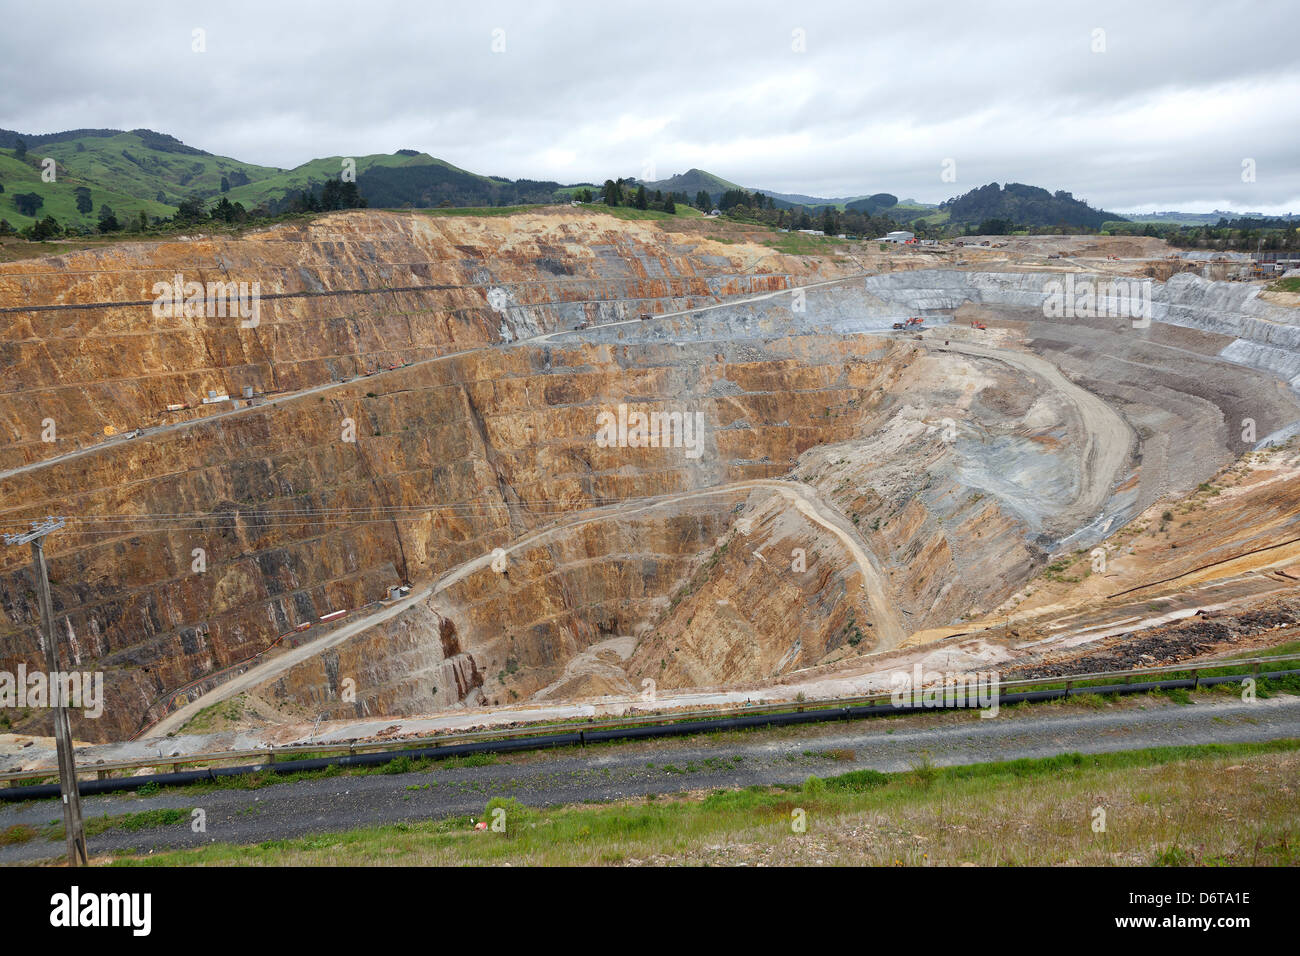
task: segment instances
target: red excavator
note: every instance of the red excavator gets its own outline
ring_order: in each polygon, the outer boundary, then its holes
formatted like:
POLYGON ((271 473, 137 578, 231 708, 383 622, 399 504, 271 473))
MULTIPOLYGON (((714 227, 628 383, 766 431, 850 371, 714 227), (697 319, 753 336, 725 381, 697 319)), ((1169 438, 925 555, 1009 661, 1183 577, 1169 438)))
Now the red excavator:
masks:
POLYGON ((977 320, 971 320, 970 325, 974 328, 981 330, 986 330, 987 327, 985 323, 977 320))

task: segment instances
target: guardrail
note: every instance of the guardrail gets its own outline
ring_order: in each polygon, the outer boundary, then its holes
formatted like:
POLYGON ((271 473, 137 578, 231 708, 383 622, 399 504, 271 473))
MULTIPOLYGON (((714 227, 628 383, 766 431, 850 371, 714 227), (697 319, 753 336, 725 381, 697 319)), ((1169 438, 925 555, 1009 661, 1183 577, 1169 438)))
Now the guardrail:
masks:
MULTIPOLYGON (((450 733, 395 741, 348 741, 149 757, 76 766, 78 778, 94 774, 97 779, 79 784, 83 794, 135 789, 148 782, 181 783, 264 770, 283 771, 320 769, 330 764, 372 765, 403 757, 434 758, 484 752, 535 749, 641 737, 692 734, 768 724, 805 723, 927 711, 969 709, 969 705, 894 706, 891 691, 876 694, 672 713, 633 714, 605 719, 533 724, 521 728, 450 733), (180 767, 252 759, 262 761, 254 765, 182 772, 180 767), (112 773, 171 765, 173 773, 112 778, 112 773), (314 759, 292 759, 305 753, 314 759)), ((1254 677, 1300 676, 1300 668, 1263 672, 1262 665, 1300 662, 1299 653, 1295 654, 1213 662, 999 681, 999 704, 1060 699, 1084 693, 1128 693, 1177 688, 1190 689, 1254 677), (1191 674, 1183 679, 1100 685, 1091 682, 1149 678, 1162 674, 1191 674), (1234 670, 1241 673, 1208 675, 1204 672, 1234 670), (1033 692, 1017 692, 1013 689, 1041 688, 1033 692)), ((18 800, 58 794, 57 785, 21 786, 21 781, 52 779, 58 771, 53 768, 0 773, 0 800, 18 800)), ((924 687, 939 690, 959 684, 960 676, 924 687)))

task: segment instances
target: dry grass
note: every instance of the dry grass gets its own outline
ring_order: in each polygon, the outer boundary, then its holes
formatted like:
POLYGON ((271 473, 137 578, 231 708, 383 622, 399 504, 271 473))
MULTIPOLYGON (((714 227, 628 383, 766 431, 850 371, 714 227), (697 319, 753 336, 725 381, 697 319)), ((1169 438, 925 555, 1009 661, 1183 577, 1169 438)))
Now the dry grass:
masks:
POLYGON ((703 847, 653 858, 652 863, 783 865, 1151 865, 1183 858, 1194 864, 1300 865, 1300 754, 1293 752, 1237 760, 1230 758, 1192 767, 1187 763, 1036 779, 1013 786, 936 786, 928 798, 810 818, 804 838, 766 833, 759 828, 728 836, 725 846, 703 847), (1105 811, 1105 832, 1093 832, 1096 808, 1105 811))

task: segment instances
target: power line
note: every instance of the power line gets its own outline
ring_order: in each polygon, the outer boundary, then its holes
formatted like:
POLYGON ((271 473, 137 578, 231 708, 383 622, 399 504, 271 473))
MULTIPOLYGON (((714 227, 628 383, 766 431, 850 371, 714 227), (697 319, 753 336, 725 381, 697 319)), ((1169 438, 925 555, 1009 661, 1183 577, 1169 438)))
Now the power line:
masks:
MULTIPOLYGON (((366 507, 354 509, 307 509, 300 511, 257 512, 244 510, 229 512, 134 513, 130 514, 69 516, 65 519, 72 530, 83 536, 176 531, 214 531, 213 525, 268 527, 284 527, 312 524, 343 527, 431 517, 440 512, 448 512, 461 517, 484 517, 509 510, 512 505, 522 506, 534 514, 547 515, 563 515, 618 505, 652 504, 671 498, 670 494, 645 496, 597 496, 573 502, 572 507, 551 499, 480 500, 425 506, 366 507), (176 524, 172 522, 193 522, 189 524, 176 524), (357 517, 367 513, 371 517, 357 517)), ((703 488, 688 491, 683 494, 737 493, 753 490, 746 488, 703 488)))

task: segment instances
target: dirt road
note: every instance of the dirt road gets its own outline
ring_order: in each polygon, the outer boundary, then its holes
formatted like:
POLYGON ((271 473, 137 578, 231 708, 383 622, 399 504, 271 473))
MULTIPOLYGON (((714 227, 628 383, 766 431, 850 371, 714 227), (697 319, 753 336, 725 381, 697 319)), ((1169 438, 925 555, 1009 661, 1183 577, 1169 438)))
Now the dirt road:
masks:
MULTIPOLYGON (((347 380, 326 382, 297 391, 278 394, 263 405, 242 407, 199 418, 142 428, 140 438, 148 438, 254 412, 357 383, 369 376, 353 376, 347 380)), ((118 435, 101 442, 38 461, 0 471, 0 480, 35 471, 109 449, 129 440, 125 435, 118 435)), ((712 309, 731 307, 791 294, 797 289, 809 289, 864 278, 863 274, 822 281, 792 288, 653 316, 655 320, 681 316, 712 309)), ((404 367, 418 367, 441 362, 497 347, 490 345, 451 352, 413 362, 404 367)), ((555 335, 574 334, 572 330, 558 330, 553 332, 519 339, 512 343, 513 347, 548 343, 555 335)), ((600 328, 641 323, 640 318, 602 324, 600 328)), ((636 298, 611 301, 641 301, 636 298)), ((375 374, 386 375, 387 369, 375 374)))
POLYGON ((1058 528, 1073 531, 1100 514, 1136 442, 1136 435, 1122 417, 1098 397, 1070 381, 1058 368, 1046 360, 1026 352, 994 348, 954 341, 944 345, 932 337, 943 333, 929 332, 921 339, 926 348, 934 352, 955 352, 1000 362, 1042 379, 1063 396, 1076 410, 1083 443, 1080 453, 1080 483, 1078 492, 1070 508, 1056 515, 1053 522, 1058 528))
MULTIPOLYGON (((720 495, 733 495, 761 489, 771 490, 794 502, 797 510, 814 523, 834 534, 847 548, 862 575, 867 599, 881 644, 893 648, 906 637, 905 629, 885 590, 883 580, 870 555, 847 522, 811 488, 799 483, 759 478, 646 500, 638 505, 613 504, 585 510, 568 520, 520 537, 501 549, 506 555, 533 546, 549 538, 595 522, 614 520, 689 500, 720 495)), ((264 661, 169 714, 149 730, 150 739, 177 732, 200 711, 262 683, 368 629, 389 620, 460 581, 468 575, 490 566, 497 552, 493 550, 446 571, 434 582, 414 590, 407 598, 342 626, 314 640, 264 661)))

